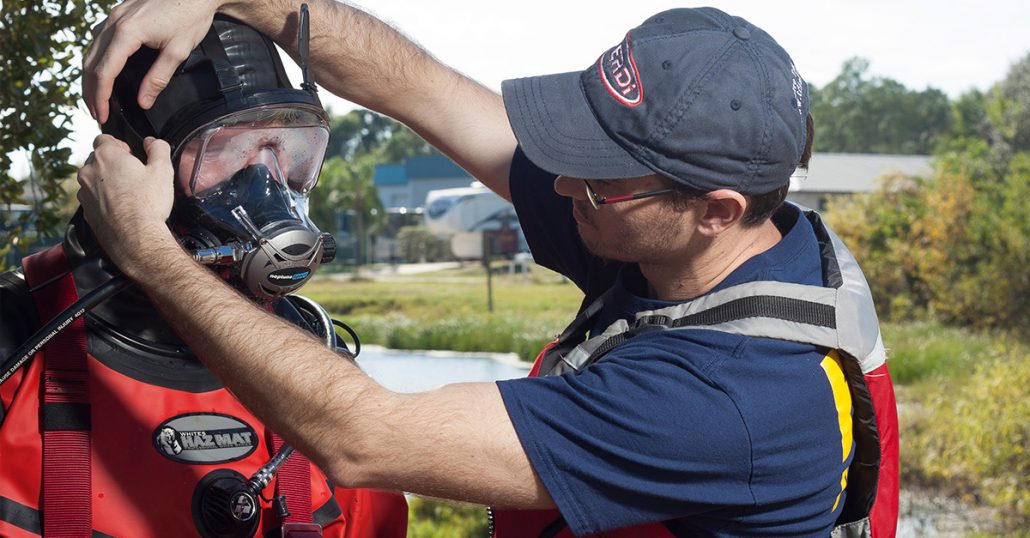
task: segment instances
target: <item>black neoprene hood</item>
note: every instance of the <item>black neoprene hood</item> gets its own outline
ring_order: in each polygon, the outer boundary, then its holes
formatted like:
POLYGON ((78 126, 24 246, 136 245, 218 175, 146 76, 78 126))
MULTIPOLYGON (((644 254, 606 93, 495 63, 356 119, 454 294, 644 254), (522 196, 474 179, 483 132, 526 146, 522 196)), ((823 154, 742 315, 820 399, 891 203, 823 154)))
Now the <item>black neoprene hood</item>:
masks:
POLYGON ((137 100, 141 81, 158 56, 158 51, 144 47, 130 57, 114 85, 110 118, 102 127, 102 131, 126 142, 136 156, 142 158, 145 154, 142 142, 149 135, 169 142, 175 157, 183 142, 192 134, 212 122, 231 113, 262 106, 291 106, 313 110, 327 121, 327 116, 316 93, 292 87, 273 42, 249 26, 223 15, 216 15, 211 28, 201 42, 178 68, 151 108, 146 110, 139 107, 137 100))

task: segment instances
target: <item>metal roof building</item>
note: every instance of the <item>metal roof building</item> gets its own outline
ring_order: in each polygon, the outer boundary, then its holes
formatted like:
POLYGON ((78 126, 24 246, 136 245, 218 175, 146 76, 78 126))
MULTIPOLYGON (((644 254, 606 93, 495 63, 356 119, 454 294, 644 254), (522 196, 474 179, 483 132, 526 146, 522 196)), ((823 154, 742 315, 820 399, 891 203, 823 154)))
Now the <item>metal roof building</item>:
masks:
POLYGON ((810 161, 807 178, 798 181, 792 180, 788 199, 805 206, 820 210, 824 209, 826 200, 831 197, 875 190, 881 177, 897 174, 910 177, 928 177, 932 171, 932 157, 921 155, 890 155, 870 154, 814 153, 810 161))
POLYGON ((431 190, 469 186, 475 180, 465 171, 447 157, 440 155, 411 157, 400 163, 377 164, 374 170, 373 181, 378 191, 383 207, 389 209, 393 208, 414 211, 424 206, 427 193, 431 190))

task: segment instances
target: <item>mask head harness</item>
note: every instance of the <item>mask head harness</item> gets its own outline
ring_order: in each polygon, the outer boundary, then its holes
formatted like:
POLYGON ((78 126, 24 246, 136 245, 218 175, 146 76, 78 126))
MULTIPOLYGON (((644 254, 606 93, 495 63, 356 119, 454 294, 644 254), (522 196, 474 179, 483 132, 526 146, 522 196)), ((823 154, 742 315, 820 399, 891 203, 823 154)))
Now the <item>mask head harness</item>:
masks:
POLYGON ((136 102, 140 82, 157 57, 157 51, 145 47, 131 57, 115 82, 110 117, 101 130, 125 141, 139 158, 146 158, 142 140, 151 135, 170 143, 175 170, 176 200, 169 223, 183 245, 239 289, 257 300, 269 301, 301 288, 319 265, 335 257, 335 243, 329 234, 321 233, 308 217, 308 194, 317 181, 328 142, 328 120, 307 70, 307 16, 302 12, 300 44, 304 77, 303 89, 292 88, 273 42, 253 29, 233 19, 218 14, 202 42, 179 67, 150 110, 142 110, 136 102))

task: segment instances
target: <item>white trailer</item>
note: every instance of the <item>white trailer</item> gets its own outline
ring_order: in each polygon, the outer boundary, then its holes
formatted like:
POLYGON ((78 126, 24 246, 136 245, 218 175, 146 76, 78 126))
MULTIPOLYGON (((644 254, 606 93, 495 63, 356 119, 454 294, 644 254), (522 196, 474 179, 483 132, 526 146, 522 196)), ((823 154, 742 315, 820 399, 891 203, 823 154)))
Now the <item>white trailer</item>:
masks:
POLYGON ((424 213, 426 226, 433 233, 442 238, 450 238, 453 255, 460 259, 480 259, 483 254, 483 232, 495 231, 507 228, 514 231, 517 239, 514 251, 527 251, 528 247, 522 234, 515 211, 512 205, 479 182, 474 182, 469 187, 434 190, 427 194, 424 213))

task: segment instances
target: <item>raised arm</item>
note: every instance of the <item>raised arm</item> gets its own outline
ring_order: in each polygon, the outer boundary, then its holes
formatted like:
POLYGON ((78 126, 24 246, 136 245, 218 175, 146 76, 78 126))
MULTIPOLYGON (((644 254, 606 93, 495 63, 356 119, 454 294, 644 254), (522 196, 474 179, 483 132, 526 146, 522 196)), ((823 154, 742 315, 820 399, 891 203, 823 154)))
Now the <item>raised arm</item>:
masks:
MULTIPOLYGON (((316 82, 336 95, 405 123, 502 197, 510 199, 508 184, 509 165, 516 143, 499 95, 445 65, 390 26, 356 8, 330 0, 309 0, 311 64, 316 82)), ((128 0, 113 9, 84 60, 84 93, 87 105, 100 122, 106 121, 113 82, 130 55, 144 45, 161 51, 161 56, 141 85, 139 100, 142 107, 149 107, 178 65, 200 41, 217 10, 247 23, 264 33, 296 58, 299 3, 279 0, 260 0, 249 2, 225 2, 221 0, 202 0, 171 2, 161 0, 128 0)))

